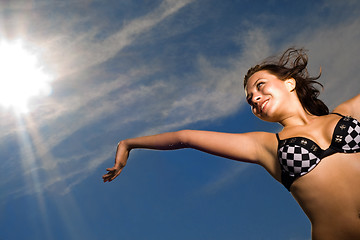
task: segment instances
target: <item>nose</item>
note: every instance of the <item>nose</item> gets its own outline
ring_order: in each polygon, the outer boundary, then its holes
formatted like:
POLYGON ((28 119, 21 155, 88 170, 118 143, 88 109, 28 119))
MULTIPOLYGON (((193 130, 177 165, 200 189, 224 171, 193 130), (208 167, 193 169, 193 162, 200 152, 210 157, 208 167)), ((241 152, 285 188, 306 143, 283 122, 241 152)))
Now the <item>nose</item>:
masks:
POLYGON ((259 95, 255 95, 252 97, 252 101, 256 106, 258 103, 261 99, 261 95, 257 94, 259 95))

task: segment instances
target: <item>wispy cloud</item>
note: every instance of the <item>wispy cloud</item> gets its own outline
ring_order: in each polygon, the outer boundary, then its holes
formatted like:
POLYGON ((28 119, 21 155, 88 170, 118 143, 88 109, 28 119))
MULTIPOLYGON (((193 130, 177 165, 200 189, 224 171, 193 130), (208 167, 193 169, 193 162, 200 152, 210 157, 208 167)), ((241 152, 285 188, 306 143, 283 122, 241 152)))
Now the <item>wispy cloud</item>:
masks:
MULTIPOLYGON (((39 124, 51 124, 52 128, 43 134, 42 139, 47 139, 45 151, 37 155, 40 159, 45 157, 54 148, 62 148, 59 144, 80 129, 98 122, 105 116, 110 116, 116 113, 127 112, 115 117, 116 121, 105 127, 109 132, 113 129, 121 129, 126 123, 143 119, 148 124, 158 120, 164 123, 150 128, 145 124, 138 131, 137 135, 145 135, 177 129, 189 124, 201 121, 211 120, 226 116, 238 110, 243 94, 242 83, 243 73, 250 58, 254 61, 260 53, 265 54, 269 45, 264 41, 267 37, 258 30, 252 30, 243 36, 246 44, 252 42, 254 47, 248 46, 245 54, 234 59, 228 59, 227 68, 220 68, 212 64, 203 56, 198 56, 197 71, 192 74, 188 74, 186 82, 193 82, 188 88, 182 90, 182 83, 184 79, 173 77, 172 81, 159 80, 148 86, 139 85, 132 87, 134 80, 141 78, 146 74, 151 74, 158 67, 148 68, 140 67, 138 71, 134 70, 109 83, 105 82, 84 88, 89 90, 93 86, 97 91, 90 91, 94 94, 83 94, 72 96, 61 103, 53 101, 53 107, 60 104, 59 108, 64 110, 58 116, 64 120, 46 118, 46 116, 34 116, 33 122, 39 124), (164 93, 178 97, 168 99, 164 101, 158 102, 156 98, 164 93), (254 38, 255 34, 261 41, 257 44, 247 38, 254 38), (148 103, 143 111, 139 111, 141 101, 148 103), (108 98, 114 92, 120 94, 113 98, 108 98)), ((94 152, 89 152, 93 155, 88 154, 87 167, 79 169, 70 170, 67 174, 60 175, 52 180, 40 186, 44 189, 51 189, 51 186, 64 186, 58 183, 72 178, 76 175, 80 176, 62 191, 66 192, 86 178, 87 173, 94 171, 99 165, 113 156, 113 148, 105 148, 100 147, 94 152)), ((26 174, 31 174, 42 169, 50 172, 59 167, 59 164, 82 161, 85 157, 81 154, 76 154, 71 157, 62 158, 56 157, 51 158, 54 163, 40 166, 38 170, 32 169, 26 174)), ((87 138, 92 138, 93 133, 89 132, 87 138)), ((45 144, 37 141, 36 144, 45 144)), ((87 152, 90 150, 82 149, 87 152)))
POLYGON ((212 120, 227 116, 239 110, 239 108, 244 102, 244 92, 242 84, 244 74, 251 63, 255 62, 264 57, 269 53, 269 44, 266 40, 270 37, 259 29, 253 29, 242 34, 242 43, 245 50, 237 56, 225 60, 225 67, 220 67, 213 64, 204 56, 199 55, 197 60, 196 73, 187 75, 188 80, 184 81, 193 83, 186 86, 183 85, 184 80, 179 78, 172 81, 168 84, 167 88, 172 90, 172 95, 176 95, 178 98, 160 104, 160 111, 167 124, 162 125, 142 133, 147 134, 165 131, 178 128, 201 121, 212 120))
POLYGON ((345 22, 340 23, 336 25, 331 25, 321 26, 320 28, 310 29, 298 35, 296 42, 306 46, 309 50, 309 63, 311 67, 311 71, 314 75, 318 73, 320 66, 322 69, 322 75, 320 80, 324 85, 324 90, 320 96, 321 96, 332 109, 342 102, 360 93, 360 87, 358 75, 358 63, 360 60, 360 46, 358 40, 360 37, 360 17, 352 18, 345 22))
MULTIPOLYGON (((348 99, 360 93, 360 89, 359 80, 356 76, 358 71, 357 62, 359 62, 360 46, 357 41, 360 39, 360 18, 356 18, 348 22, 329 27, 321 26, 318 28, 304 31, 295 36, 296 42, 292 45, 303 46, 310 50, 309 55, 310 61, 309 63, 311 71, 315 76, 319 70, 320 65, 323 71, 321 81, 325 86, 325 90, 321 96, 331 108, 348 99), (338 35, 345 36, 339 39, 338 35)), ((229 95, 234 94, 241 98, 242 92, 231 92, 238 87, 236 85, 243 79, 239 79, 246 71, 249 66, 249 61, 255 63, 264 58, 270 55, 270 41, 272 36, 266 35, 265 30, 257 29, 259 30, 249 31, 242 40, 247 46, 248 51, 245 51, 236 63, 229 69, 219 69, 215 66, 209 66, 204 59, 199 59, 202 63, 200 69, 205 68, 204 75, 210 79, 210 85, 213 90, 221 93, 212 95, 208 92, 203 94, 198 94, 184 98, 183 102, 178 104, 182 106, 190 106, 186 109, 191 112, 191 108, 195 112, 198 107, 196 103, 204 99, 209 102, 209 109, 210 115, 198 114, 204 119, 208 120, 219 117, 225 112, 229 113, 235 110, 236 108, 229 109, 221 105, 232 104, 237 107, 242 100, 229 101, 229 97, 221 94, 223 90, 229 95), (213 114, 212 110, 217 110, 215 103, 218 103, 223 111, 216 111, 213 114), (226 78, 230 84, 226 87, 226 78), (211 85, 213 79, 216 83, 211 85), (218 100, 215 96, 219 96, 218 100)), ((233 170, 230 169, 228 175, 219 174, 218 179, 203 187, 206 191, 210 192, 219 190, 223 185, 230 184, 243 170, 242 168, 233 170)), ((278 46, 276 48, 285 49, 293 44, 286 43, 289 45, 283 46, 278 46)), ((171 114, 176 115, 176 110, 171 114)))
MULTIPOLYGON (((193 60, 194 65, 192 70, 184 74, 163 74, 166 70, 161 61, 146 61, 139 65, 134 65, 126 71, 109 76, 101 65, 118 56, 122 56, 123 50, 134 45, 143 34, 150 32, 163 21, 188 6, 192 1, 164 1, 158 6, 144 15, 125 23, 120 29, 102 38, 97 38, 101 30, 96 26, 80 31, 74 31, 74 27, 81 19, 72 18, 51 38, 42 40, 43 48, 50 53, 43 53, 45 58, 57 64, 56 68, 59 73, 59 80, 53 84, 60 89, 65 88, 65 93, 56 93, 45 101, 33 102, 37 110, 30 114, 34 123, 40 130, 47 147, 43 152, 36 153, 39 158, 43 158, 62 147, 70 146, 72 141, 80 141, 72 136, 82 130, 87 143, 91 144, 107 133, 124 132, 133 126, 133 122, 141 121, 142 125, 131 130, 131 136, 150 134, 179 129, 200 121, 209 121, 228 116, 237 111, 244 102, 244 92, 242 86, 243 77, 249 67, 280 49, 284 49, 292 45, 306 46, 310 51, 310 64, 315 72, 322 65, 326 90, 324 96, 327 102, 331 105, 359 92, 359 85, 356 76, 358 58, 360 51, 358 43, 360 18, 354 18, 334 26, 322 26, 306 29, 295 35, 293 43, 282 46, 273 42, 276 36, 260 26, 249 26, 231 38, 243 50, 226 58, 215 59, 222 62, 221 67, 214 63, 214 59, 200 53, 193 60), (343 89, 344 94, 336 95, 337 89, 343 89), (96 80, 98 76, 107 76, 103 81, 96 80), (340 79, 346 79, 345 85, 340 79), (103 134, 96 131, 106 131, 103 134)), ((67 181, 79 176, 61 192, 65 193, 82 181, 102 163, 112 157, 114 148, 104 142, 104 146, 89 150, 85 145, 79 144, 78 153, 73 152, 71 156, 54 156, 51 164, 38 166, 35 171, 52 171, 63 164, 71 162, 75 165, 86 161, 85 167, 71 169, 65 174, 57 173, 56 177, 41 186, 45 189, 61 186, 60 182, 67 181)), ((216 191, 223 185, 231 183, 242 170, 237 169, 226 175, 221 175, 206 187, 207 191, 216 191)), ((1 126, 5 129, 17 129, 14 125, 4 121, 1 126)), ((2 133, 3 138, 13 132, 9 130, 2 133)), ((107 141, 112 142, 111 136, 107 141)), ((4 113, 7 119, 11 118, 4 113)))
POLYGON ((164 0, 159 6, 145 15, 125 23, 122 28, 103 39, 96 38, 101 34, 101 29, 95 26, 80 32, 75 30, 76 23, 84 20, 78 18, 72 19, 72 24, 67 23, 67 27, 58 35, 49 40, 43 41, 49 55, 45 58, 57 63, 57 71, 63 76, 76 72, 83 71, 88 68, 102 63, 117 55, 123 48, 132 44, 136 39, 140 35, 150 30, 166 18, 176 13, 184 7, 192 2, 192 0, 184 0, 178 1, 164 0))
MULTIPOLYGON (((134 89, 126 94, 119 96, 114 102, 103 102, 100 112, 93 113, 95 116, 89 117, 94 121, 99 116, 111 113, 116 108, 120 109, 123 108, 123 103, 136 106, 140 102, 146 101, 148 104, 145 111, 137 111, 135 107, 132 112, 127 112, 126 116, 122 116, 117 120, 118 124, 122 125, 130 121, 134 121, 138 119, 146 119, 146 121, 154 121, 158 120, 147 118, 152 115, 154 110, 161 114, 163 124, 149 128, 145 126, 136 134, 143 135, 152 134, 177 129, 189 124, 200 121, 211 120, 226 116, 237 110, 242 102, 243 89, 242 88, 242 73, 245 71, 244 66, 249 59, 255 60, 261 54, 265 55, 269 48, 266 42, 266 36, 259 31, 250 30, 252 31, 246 35, 252 37, 256 34, 261 40, 257 45, 252 41, 255 50, 249 46, 243 57, 229 60, 229 67, 222 69, 212 65, 202 57, 200 56, 198 60, 198 72, 187 77, 195 79, 193 89, 191 92, 181 91, 181 79, 174 80, 170 82, 162 81, 156 81, 153 85, 146 87, 141 87, 134 89), (179 91, 185 94, 180 98, 176 98, 172 101, 160 102, 156 101, 156 96, 163 94, 169 91, 172 96, 179 91), (155 96, 155 101, 151 100, 155 96)), ((92 171, 99 165, 113 156, 113 149, 107 148, 99 151, 103 153, 100 156, 91 158, 88 164, 93 167, 81 169, 85 172, 92 171)), ((67 191, 81 181, 79 180, 67 187, 67 191)), ((84 122, 79 121, 79 127, 84 126, 84 122)), ((251 42, 245 38, 245 42, 251 42)), ((226 181, 220 180, 225 184, 226 181)), ((119 128, 113 125, 112 127, 119 128)))
MULTIPOLYGON (((175 13, 191 2, 190 0, 178 1, 167 1, 162 2, 158 7, 144 16, 137 18, 123 26, 124 27, 101 41, 95 41, 94 36, 98 34, 99 29, 93 29, 83 32, 75 32, 71 30, 71 24, 67 23, 69 28, 61 31, 59 35, 54 37, 55 40, 48 40, 44 42, 43 47, 51 57, 44 57, 57 63, 58 68, 57 76, 60 82, 54 84, 62 85, 62 81, 76 81, 76 87, 81 89, 74 89, 77 95, 69 95, 65 98, 49 98, 44 102, 38 103, 37 110, 33 115, 39 125, 51 122, 56 122, 59 117, 79 113, 83 117, 75 121, 65 127, 61 125, 58 127, 63 131, 53 130, 59 134, 52 138, 53 146, 70 134, 83 126, 95 121, 105 113, 113 111, 117 107, 136 100, 133 96, 136 95, 140 98, 148 93, 151 88, 158 88, 154 86, 147 88, 135 89, 134 92, 125 92, 124 87, 144 76, 153 74, 157 67, 152 65, 147 66, 140 66, 135 69, 132 69, 124 75, 120 75, 116 80, 93 83, 89 82, 89 78, 83 71, 91 66, 98 65, 117 55, 125 46, 131 45, 139 35, 151 29, 167 17, 175 13), (105 97, 116 90, 122 91, 121 96, 115 99, 110 100, 105 97), (101 106, 95 109, 90 107, 99 101, 101 106), (64 78, 71 73, 73 74, 70 80, 64 78)), ((11 4, 11 9, 17 9, 18 5, 11 4)))
POLYGON ((224 170, 220 173, 216 175, 215 174, 216 178, 210 181, 200 189, 200 193, 210 194, 214 194, 223 189, 230 184, 237 180, 239 176, 240 175, 249 168, 250 165, 243 164, 241 165, 236 165, 224 170))
MULTIPOLYGON (((187 0, 183 1, 171 1, 165 0, 158 7, 147 14, 131 21, 125 25, 118 31, 112 34, 101 41, 97 41, 93 38, 98 33, 96 27, 86 32, 72 32, 68 21, 67 32, 61 31, 61 35, 56 36, 51 40, 45 41, 43 46, 49 54, 46 58, 57 62, 60 81, 70 81, 65 78, 78 76, 76 84, 84 83, 82 89, 75 91, 79 93, 60 100, 55 97, 47 99, 45 103, 39 102, 36 110, 31 116, 32 128, 41 128, 45 125, 51 127, 43 133, 42 140, 46 139, 47 142, 35 141, 35 145, 45 144, 47 149, 41 153, 36 152, 38 159, 48 157, 49 153, 64 140, 80 129, 94 123, 111 112, 121 112, 124 107, 131 105, 136 101, 148 98, 161 91, 166 86, 159 82, 149 86, 143 86, 138 88, 128 87, 145 75, 151 75, 158 67, 149 65, 149 67, 141 66, 129 70, 125 75, 121 75, 115 80, 97 83, 88 83, 86 75, 83 71, 91 66, 99 65, 118 54, 124 47, 132 44, 140 34, 148 31, 169 16, 175 13, 192 1, 187 0), (122 92, 118 96, 108 98, 115 92, 122 92)), ((42 169, 52 171, 61 164, 68 162, 70 158, 53 157, 47 161, 53 161, 50 165, 46 164, 24 173, 30 175, 42 169)), ((111 155, 113 155, 112 151, 97 149, 104 153, 100 157, 92 156, 95 160, 85 168, 73 171, 84 172, 91 171, 111 155)), ((53 180, 38 186, 44 189, 77 175, 71 171, 65 175, 55 174, 53 180)), ((139 117, 134 113, 126 117, 121 117, 121 124, 139 117)), ((85 157, 82 154, 71 156, 73 162, 81 161, 85 157)), ((20 134, 18 126, 13 126, 8 133, 1 132, 6 135, 14 134, 13 130, 20 134)), ((11 5, 12 11, 19 6, 11 5)), ((74 185, 82 179, 78 178, 74 185)), ((32 189, 25 191, 19 191, 26 193, 32 189)))

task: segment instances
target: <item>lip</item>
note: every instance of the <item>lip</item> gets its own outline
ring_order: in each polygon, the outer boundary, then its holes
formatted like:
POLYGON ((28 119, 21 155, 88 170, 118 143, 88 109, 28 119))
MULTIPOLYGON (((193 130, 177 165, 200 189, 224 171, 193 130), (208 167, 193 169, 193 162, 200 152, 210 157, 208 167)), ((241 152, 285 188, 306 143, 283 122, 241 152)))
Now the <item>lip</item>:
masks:
POLYGON ((265 100, 260 106, 260 112, 263 112, 267 105, 269 101, 269 99, 265 100))

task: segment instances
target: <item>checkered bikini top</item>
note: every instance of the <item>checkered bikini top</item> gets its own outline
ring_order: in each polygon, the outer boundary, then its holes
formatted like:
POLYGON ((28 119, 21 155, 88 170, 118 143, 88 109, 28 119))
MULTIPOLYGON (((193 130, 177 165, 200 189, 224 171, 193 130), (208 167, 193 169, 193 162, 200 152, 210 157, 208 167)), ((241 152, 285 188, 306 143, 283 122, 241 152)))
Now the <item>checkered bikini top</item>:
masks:
POLYGON ((328 149, 324 150, 319 147, 318 144, 309 139, 302 137, 294 137, 282 140, 280 140, 278 134, 276 134, 278 141, 278 158, 280 162, 282 172, 281 179, 282 184, 290 191, 290 187, 297 178, 306 174, 316 167, 321 160, 322 159, 335 153, 353 153, 360 152, 360 123, 356 119, 336 113, 332 113, 342 117, 338 122, 334 130, 331 143, 328 149))

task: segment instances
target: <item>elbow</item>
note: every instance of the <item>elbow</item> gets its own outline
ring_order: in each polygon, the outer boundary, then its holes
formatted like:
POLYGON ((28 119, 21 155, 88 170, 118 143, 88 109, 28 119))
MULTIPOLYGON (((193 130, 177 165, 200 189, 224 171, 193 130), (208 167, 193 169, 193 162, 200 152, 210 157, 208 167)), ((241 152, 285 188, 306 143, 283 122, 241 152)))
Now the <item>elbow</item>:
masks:
POLYGON ((177 131, 176 134, 177 134, 179 143, 185 147, 189 147, 190 145, 190 139, 189 141, 191 133, 192 130, 179 130, 181 131, 177 131))
POLYGON ((118 142, 118 146, 117 147, 118 149, 121 148, 125 149, 129 151, 130 151, 132 147, 130 145, 128 141, 129 140, 120 140, 122 141, 118 142))

